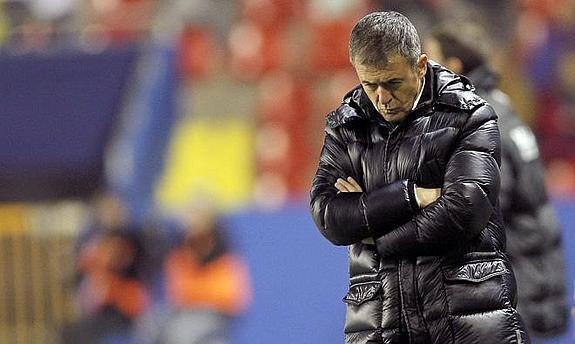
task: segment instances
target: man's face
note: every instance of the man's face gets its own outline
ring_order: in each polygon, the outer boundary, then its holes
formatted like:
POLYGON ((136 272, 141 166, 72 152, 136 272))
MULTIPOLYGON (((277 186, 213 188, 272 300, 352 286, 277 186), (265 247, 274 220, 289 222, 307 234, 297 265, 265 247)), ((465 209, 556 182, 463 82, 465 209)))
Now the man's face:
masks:
POLYGON ((422 54, 415 69, 403 56, 397 54, 390 56, 387 64, 381 68, 372 67, 359 64, 354 66, 359 79, 366 93, 374 106, 387 122, 399 122, 403 121, 411 110, 419 92, 427 67, 427 56, 422 54))

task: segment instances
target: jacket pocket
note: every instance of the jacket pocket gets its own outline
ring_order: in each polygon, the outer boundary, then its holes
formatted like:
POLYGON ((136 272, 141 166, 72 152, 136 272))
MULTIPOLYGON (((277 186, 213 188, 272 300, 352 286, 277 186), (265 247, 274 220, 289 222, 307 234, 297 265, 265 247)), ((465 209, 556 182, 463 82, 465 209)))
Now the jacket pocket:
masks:
POLYGON ((511 305, 505 285, 507 278, 505 277, 511 273, 501 259, 480 261, 467 262, 461 265, 449 266, 443 268, 443 273, 444 283, 448 307, 450 315, 470 314, 505 308, 511 305))
POLYGON ((346 306, 345 334, 368 331, 376 331, 381 327, 382 315, 381 311, 382 299, 382 289, 381 282, 377 281, 366 281, 352 284, 347 294, 343 299, 346 306))
POLYGON ((350 305, 358 306, 365 302, 373 299, 380 294, 379 292, 381 289, 381 282, 377 281, 370 281, 368 282, 364 282, 358 283, 351 285, 348 292, 344 298, 343 297, 343 302, 350 305))
POLYGON ((494 261, 474 262, 466 264, 462 266, 447 268, 443 270, 444 278, 448 281, 465 281, 473 283, 477 283, 485 281, 493 277, 505 274, 507 270, 502 260, 496 260, 494 261))

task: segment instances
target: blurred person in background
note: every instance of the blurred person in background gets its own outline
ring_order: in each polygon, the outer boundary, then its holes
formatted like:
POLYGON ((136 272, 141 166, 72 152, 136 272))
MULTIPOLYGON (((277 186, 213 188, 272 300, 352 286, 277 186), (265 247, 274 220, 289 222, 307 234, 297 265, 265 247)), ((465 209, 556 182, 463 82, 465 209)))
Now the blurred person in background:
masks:
POLYGON ((474 93, 470 82, 428 59, 421 51, 420 39, 416 29, 406 17, 396 12, 375 12, 362 18, 352 30, 349 46, 350 60, 362 84, 345 95, 342 106, 328 115, 323 148, 311 191, 311 209, 314 220, 320 231, 328 240, 337 245, 349 245, 350 281, 349 291, 343 300, 347 305, 345 343, 529 343, 529 337, 520 316, 515 309, 516 289, 511 265, 505 253, 505 233, 498 205, 500 149, 497 116, 492 107, 474 93))
POLYGON ((22 0, 20 1, 8 1, 0 4, 5 15, 3 19, 7 29, 6 38, 2 45, 12 51, 20 53, 34 53, 50 51, 54 51, 54 48, 62 48, 61 43, 64 37, 70 34, 67 25, 74 9, 76 0, 22 0))
POLYGON ((477 93, 492 105, 499 117, 498 122, 501 135, 502 150, 500 204, 507 233, 507 250, 513 266, 518 286, 518 310, 525 321, 531 335, 535 337, 552 337, 562 334, 566 331, 569 317, 566 288, 565 267, 560 228, 556 215, 549 201, 544 182, 544 171, 535 137, 531 130, 517 117, 507 96, 498 87, 498 76, 489 62, 491 51, 486 34, 478 25, 468 23, 448 23, 434 28, 426 42, 426 52, 434 59, 456 73, 467 76, 475 86, 477 93))
MULTIPOLYGON (((0 3, 0 13, 5 22, 0 23, 0 30, 5 29, 6 38, 0 37, 0 43, 8 52, 30 53, 59 52, 63 49, 83 48, 92 51, 98 51, 113 45, 126 45, 144 38, 148 35, 159 8, 159 2, 154 0, 14 0, 0 3)), ((161 3, 169 2, 166 0, 161 3)))
POLYGON ((146 310, 150 302, 150 297, 142 277, 143 247, 137 229, 128 227, 123 216, 122 204, 113 194, 101 193, 96 196, 92 206, 96 214, 94 222, 81 237, 78 261, 78 283, 75 296, 77 301, 79 320, 63 329, 62 343, 108 343, 115 340, 124 343, 130 343, 134 321, 146 310))
POLYGON ((164 264, 166 309, 160 311, 144 320, 140 327, 142 331, 139 336, 144 343, 167 344, 223 344, 232 342, 230 332, 233 320, 245 312, 251 299, 250 277, 248 267, 240 255, 232 251, 226 229, 221 222, 215 206, 205 199, 195 199, 185 211, 180 220, 184 228, 184 239, 167 253, 164 264))

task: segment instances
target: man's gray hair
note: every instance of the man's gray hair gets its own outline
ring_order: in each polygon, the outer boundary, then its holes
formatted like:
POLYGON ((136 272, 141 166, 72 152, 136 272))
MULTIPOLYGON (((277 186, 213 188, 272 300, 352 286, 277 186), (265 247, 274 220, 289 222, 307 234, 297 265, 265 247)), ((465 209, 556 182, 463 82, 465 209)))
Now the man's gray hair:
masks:
POLYGON ((377 12, 371 13, 363 17, 354 27, 351 33, 349 45, 349 52, 350 60, 353 65, 362 65, 372 67, 382 67, 386 65, 390 56, 397 54, 403 57, 415 68, 421 54, 421 45, 419 36, 417 31, 413 24, 403 15, 397 12, 391 11, 389 12, 377 12))

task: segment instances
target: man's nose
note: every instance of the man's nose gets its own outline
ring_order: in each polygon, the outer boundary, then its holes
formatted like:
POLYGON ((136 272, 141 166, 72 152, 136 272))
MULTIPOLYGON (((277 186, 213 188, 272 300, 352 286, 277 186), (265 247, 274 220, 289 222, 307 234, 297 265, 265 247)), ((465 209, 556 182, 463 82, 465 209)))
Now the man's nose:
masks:
POLYGON ((392 96, 390 92, 382 86, 381 85, 377 87, 377 91, 378 101, 380 104, 387 104, 392 100, 392 96))

